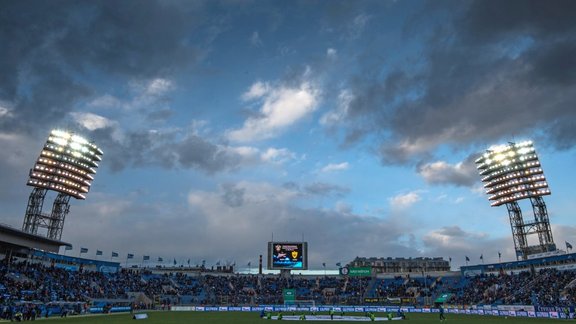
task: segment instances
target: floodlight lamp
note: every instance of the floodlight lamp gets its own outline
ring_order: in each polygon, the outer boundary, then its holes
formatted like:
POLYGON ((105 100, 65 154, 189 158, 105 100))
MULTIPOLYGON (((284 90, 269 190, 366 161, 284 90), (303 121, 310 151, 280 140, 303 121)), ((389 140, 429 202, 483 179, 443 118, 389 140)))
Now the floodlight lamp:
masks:
POLYGON ((78 199, 85 199, 84 195, 80 194, 79 189, 83 192, 88 192, 95 173, 98 166, 96 162, 101 160, 102 151, 82 137, 71 133, 60 130, 53 130, 50 135, 36 162, 33 169, 36 172, 30 172, 30 178, 28 182, 30 186, 45 188, 67 194, 78 199))
POLYGON ((526 147, 524 147, 520 148, 517 152, 519 152, 517 153, 523 155, 529 153, 531 151, 530 148, 526 147))
POLYGON ((531 142, 527 141, 518 144, 510 143, 506 145, 501 145, 493 146, 480 157, 476 161, 478 171, 482 177, 486 193, 489 194, 489 200, 496 206, 517 200, 549 194, 548 185, 540 167, 540 163, 531 142))

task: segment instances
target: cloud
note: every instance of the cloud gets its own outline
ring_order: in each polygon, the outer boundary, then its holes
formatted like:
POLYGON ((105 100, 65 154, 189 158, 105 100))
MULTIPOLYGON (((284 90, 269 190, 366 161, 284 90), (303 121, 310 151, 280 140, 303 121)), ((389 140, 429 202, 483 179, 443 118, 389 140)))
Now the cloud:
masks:
POLYGON ((570 243, 572 246, 576 246, 575 244, 576 240, 574 239, 576 236, 576 226, 555 224, 552 224, 552 230, 555 243, 556 241, 557 248, 562 250, 566 250, 566 242, 570 243))
POLYGON ((257 99, 262 97, 267 94, 266 93, 270 91, 270 87, 267 83, 261 82, 260 81, 254 83, 247 92, 243 93, 241 98, 245 101, 248 101, 257 99))
MULTIPOLYGON (((576 100, 576 75, 572 68, 576 55, 575 37, 576 25, 567 13, 576 6, 572 1, 559 0, 544 4, 537 1, 509 1, 504 5, 489 1, 462 2, 455 6, 441 3, 424 7, 419 15, 446 15, 447 19, 423 27, 421 19, 406 20, 406 42, 417 42, 424 45, 413 51, 407 46, 402 60, 394 61, 388 58, 358 61, 354 71, 341 77, 342 87, 349 93, 345 108, 339 107, 325 114, 321 122, 325 125, 338 125, 339 133, 344 133, 342 140, 344 145, 364 144, 367 138, 371 141, 383 164, 416 164, 432 158, 442 146, 461 151, 502 141, 509 141, 512 136, 538 138, 540 142, 559 150, 572 149, 576 144, 574 122, 576 115, 573 104, 576 100)), ((359 25, 377 24, 377 19, 358 19, 359 25)))
POLYGON ((131 118, 134 118, 134 110, 145 112, 150 110, 150 114, 157 114, 159 110, 164 111, 169 110, 166 108, 160 108, 168 103, 167 95, 177 87, 174 82, 165 78, 153 78, 151 79, 142 79, 132 80, 128 82, 127 87, 129 91, 129 95, 122 98, 116 97, 109 94, 105 94, 95 98, 88 103, 88 107, 101 108, 109 108, 107 109, 120 108, 129 113, 131 118))
POLYGON ((254 31, 251 36, 250 38, 250 42, 252 46, 259 47, 263 46, 263 43, 261 39, 258 31, 254 31))
POLYGON ((470 187, 478 183, 480 179, 474 162, 474 156, 470 156, 464 161, 453 165, 443 161, 438 161, 430 163, 425 163, 418 166, 417 170, 421 177, 422 176, 427 183, 437 185, 444 185, 448 184, 458 186, 470 187))
POLYGON ((350 189, 336 185, 327 183, 319 182, 315 182, 304 186, 304 190, 307 194, 324 196, 333 195, 339 197, 341 197, 349 193, 350 189))
POLYGON ((354 98, 354 95, 347 89, 340 91, 337 102, 337 108, 324 113, 320 120, 320 124, 326 126, 336 126, 341 123, 345 121, 348 114, 350 104, 354 98))
POLYGON ((352 21, 349 23, 348 28, 348 32, 347 37, 351 39, 355 39, 360 37, 361 36, 372 17, 371 16, 364 13, 361 13, 354 17, 352 21))
POLYGON ((172 81, 164 78, 154 78, 144 85, 135 85, 135 87, 144 87, 144 91, 146 95, 151 96, 160 96, 165 94, 173 89, 174 85, 172 81))
POLYGON ((5 118, 12 117, 13 115, 10 108, 6 107, 8 106, 4 104, 4 106, 0 101, 0 118, 5 118))
POLYGON ((5 208, 2 215, 5 223, 11 223, 7 220, 11 218, 17 219, 19 224, 23 215, 19 212, 10 212, 8 205, 18 201, 25 205, 25 201, 20 198, 29 196, 30 187, 26 187, 26 182, 30 168, 32 167, 34 162, 38 157, 43 143, 36 141, 34 137, 29 134, 15 134, 11 132, 5 132, 0 129, 0 144, 3 153, 0 162, 0 169, 2 173, 1 179, 3 184, 0 188, 0 202, 4 203, 5 208), (36 150, 29 149, 34 147, 36 150))
POLYGON ((341 162, 343 163, 333 164, 332 163, 325 166, 320 170, 323 173, 327 173, 331 172, 347 170, 349 167, 349 163, 347 162, 341 162))
MULTIPOLYGON (((152 79, 163 80, 167 76, 185 70, 197 62, 203 50, 189 41, 189 34, 201 26, 202 12, 199 5, 184 7, 159 1, 150 1, 135 7, 131 1, 112 5, 105 2, 93 3, 68 3, 60 7, 45 3, 31 7, 17 1, 10 1, 3 4, 3 14, 0 18, 0 43, 11 44, 11 51, 0 51, 0 102, 14 103, 13 117, 0 119, 0 128, 15 131, 37 132, 42 135, 53 125, 64 119, 78 102, 92 99, 101 89, 96 89, 95 84, 104 74, 113 85, 119 79, 152 79), (22 26, 21 21, 29 22, 22 26)), ((167 85, 156 81, 148 91, 161 91, 167 85)))
POLYGON ((425 247, 425 253, 433 255, 441 255, 452 258, 452 265, 453 269, 466 264, 465 257, 469 257, 471 264, 479 264, 484 262, 478 258, 483 255, 485 263, 494 263, 499 262, 498 255, 499 251, 502 255, 502 260, 515 260, 515 253, 513 245, 509 237, 491 237, 488 233, 468 231, 458 226, 447 226, 430 231, 422 236, 422 242, 425 247))
POLYGON ((282 164, 290 160, 296 159, 296 154, 285 148, 277 149, 279 148, 269 148, 265 150, 265 151, 261 153, 262 160, 268 162, 273 163, 282 164))
POLYGON ((244 123, 242 128, 228 131, 227 137, 232 141, 239 142, 257 141, 272 138, 276 136, 291 126, 309 115, 318 107, 320 91, 309 81, 305 81, 294 87, 287 85, 281 85, 274 87, 264 83, 258 82, 252 85, 248 91, 243 94, 242 98, 249 101, 256 100, 261 105, 257 116, 249 117, 244 123))
POLYGON ((333 48, 328 48, 326 52, 326 54, 327 58, 333 60, 337 59, 338 55, 337 50, 333 48))
POLYGON ((90 137, 105 153, 105 166, 110 167, 115 173, 126 168, 149 167, 158 167, 166 169, 195 169, 210 174, 226 172, 257 165, 276 165, 286 163, 297 158, 296 154, 285 148, 270 147, 263 149, 250 146, 236 146, 217 142, 211 139, 212 133, 204 133, 199 130, 205 127, 205 123, 201 121, 195 121, 187 129, 165 129, 124 131, 120 129, 117 123, 91 114, 74 114, 84 126, 94 127, 90 137))
POLYGON ((363 246, 362 251, 368 255, 382 254, 381 250, 397 249, 390 253, 397 255, 414 251, 398 243, 395 229, 404 226, 391 221, 355 215, 342 203, 333 211, 323 211, 312 209, 303 209, 295 206, 295 201, 303 198, 298 190, 285 187, 276 187, 266 183, 240 182, 222 189, 223 192, 191 191, 188 198, 191 210, 196 211, 197 216, 205 225, 204 231, 208 233, 217 231, 220 237, 228 237, 224 242, 210 237, 205 244, 210 247, 212 254, 225 258, 229 255, 247 260, 254 259, 258 251, 265 251, 265 243, 273 231, 276 240, 300 240, 302 235, 315 248, 310 250, 312 267, 317 267, 323 262, 334 260, 347 262, 357 255, 359 246, 363 246), (347 239, 345 244, 334 245, 334 240, 345 234, 347 239), (235 248, 233 242, 242 242, 242 247, 235 248), (234 197, 223 199, 225 195, 234 197), (322 231, 313 230, 322 227, 322 231))
POLYGON ((397 210, 407 209, 422 199, 418 193, 419 192, 411 192, 404 194, 400 194, 396 196, 389 198, 389 203, 392 209, 397 210))
POLYGON ((112 127, 116 126, 116 123, 102 116, 97 115, 92 113, 76 112, 71 112, 70 114, 75 121, 83 127, 91 131, 104 128, 112 127))

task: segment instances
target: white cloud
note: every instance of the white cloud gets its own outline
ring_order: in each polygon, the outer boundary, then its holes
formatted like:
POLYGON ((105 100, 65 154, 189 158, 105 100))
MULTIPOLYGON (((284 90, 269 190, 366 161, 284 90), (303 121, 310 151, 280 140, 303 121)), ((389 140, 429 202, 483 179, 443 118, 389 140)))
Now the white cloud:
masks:
POLYGON ((262 163, 275 164, 282 164, 294 159, 296 159, 296 154, 285 148, 277 148, 271 147, 264 150, 261 150, 255 147, 247 146, 229 146, 217 145, 219 151, 230 156, 238 156, 239 160, 238 159, 239 166, 257 165, 262 163))
POLYGON ((89 106, 94 107, 110 108, 111 107, 120 107, 124 105, 123 101, 111 95, 107 94, 104 95, 96 98, 89 103, 89 106))
POLYGON ((115 108, 117 107, 128 110, 138 109, 149 106, 157 102, 168 93, 176 88, 174 82, 168 79, 160 78, 153 78, 155 79, 132 81, 128 84, 132 97, 127 98, 121 98, 108 94, 106 94, 96 98, 89 103, 89 106, 101 108, 115 108))
POLYGON ((357 15, 349 25, 348 28, 348 38, 352 39, 356 39, 360 37, 364 31, 369 22, 372 18, 371 16, 363 13, 358 15, 357 15))
POLYGON ((245 158, 246 159, 252 159, 258 156, 260 151, 257 148, 248 146, 228 147, 219 145, 220 149, 223 150, 227 150, 231 152, 233 152, 245 158))
POLYGON ((320 124, 326 126, 332 126, 337 125, 343 122, 346 118, 348 114, 350 104, 354 98, 353 93, 349 89, 345 89, 339 92, 338 99, 338 104, 337 108, 326 113, 322 116, 320 120, 320 124))
POLYGON ((482 233, 466 232, 458 226, 447 226, 440 229, 429 232, 424 236, 423 241, 432 246, 437 248, 441 247, 448 248, 455 250, 459 250, 463 252, 473 249, 480 241, 488 238, 487 233, 482 233))
POLYGON ((389 202, 392 208, 395 209, 404 209, 408 208, 414 204, 421 200, 421 198, 417 191, 416 193, 414 190, 414 192, 410 192, 405 194, 400 194, 391 198, 389 198, 389 202))
POLYGON ((327 165, 321 169, 321 172, 325 173, 337 171, 347 170, 349 167, 349 163, 347 162, 341 162, 343 163, 336 164, 332 164, 332 163, 327 165))
POLYGON ((159 96, 163 95, 172 90, 174 86, 173 82, 167 79, 161 78, 156 78, 140 84, 138 83, 135 84, 135 87, 144 90, 142 93, 149 96, 159 96))
POLYGON ((328 58, 332 60, 335 60, 337 58, 338 54, 337 55, 337 50, 333 48, 328 48, 326 52, 327 59, 328 58))
POLYGON ((70 114, 75 121, 87 129, 91 131, 104 128, 115 126, 116 122, 110 120, 102 116, 96 114, 84 112, 71 112, 70 114))
POLYGON ((239 142, 243 142, 268 139, 277 136, 278 134, 307 116, 316 109, 319 101, 319 90, 306 80, 296 87, 291 87, 283 85, 276 88, 271 87, 264 83, 258 82, 251 86, 250 90, 243 95, 244 100, 253 100, 258 99, 262 101, 258 116, 248 118, 244 123, 243 127, 239 129, 229 131, 227 135, 230 140, 239 142))
POLYGON ((296 158, 296 154, 285 148, 278 149, 276 148, 268 148, 266 151, 262 152, 261 157, 263 161, 273 163, 281 164, 289 160, 295 159, 296 158))
POLYGON ((450 184, 460 186, 471 186, 480 180, 472 158, 469 158, 464 161, 454 164, 450 164, 444 161, 438 161, 431 163, 424 164, 418 167, 418 172, 424 179, 427 183, 434 184, 450 184))
POLYGON ((253 46, 257 47, 261 47, 263 44, 263 43, 259 35, 259 33, 258 31, 254 31, 251 36, 250 38, 250 42, 253 46))
POLYGON ((13 113, 12 115, 11 109, 10 109, 7 107, 2 105, 1 101, 0 104, 0 118, 8 117, 12 117, 13 113))
POLYGON ((261 82, 260 81, 253 84, 248 91, 243 94, 242 97, 243 100, 246 101, 257 99, 265 95, 270 89, 269 85, 267 83, 261 82))

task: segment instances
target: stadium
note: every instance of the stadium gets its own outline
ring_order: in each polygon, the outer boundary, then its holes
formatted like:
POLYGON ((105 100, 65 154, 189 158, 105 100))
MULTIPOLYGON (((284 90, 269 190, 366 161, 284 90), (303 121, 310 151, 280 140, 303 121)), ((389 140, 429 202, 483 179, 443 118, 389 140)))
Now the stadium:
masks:
POLYGON ((542 196, 551 194, 532 142, 513 143, 491 147, 475 161, 493 206, 507 203, 518 261, 463 266, 459 271, 451 271, 449 261, 442 258, 395 258, 359 257, 339 265, 339 274, 309 275, 293 272, 309 269, 309 248, 307 242, 269 241, 267 247, 266 265, 260 255, 257 274, 241 274, 232 266, 180 265, 149 267, 144 265, 127 267, 118 262, 69 256, 58 253, 61 246, 66 251, 72 246, 60 240, 70 198, 85 199, 103 154, 101 149, 81 136, 61 130, 52 130, 30 174, 28 184, 32 189, 21 231, 2 225, 1 246, 3 257, 0 288, 2 309, 0 317, 11 321, 93 314, 131 313, 134 319, 148 319, 148 311, 192 312, 244 312, 258 314, 262 319, 285 320, 368 321, 401 320, 414 314, 458 314, 503 317, 573 319, 576 288, 576 254, 556 249, 542 196), (533 199, 535 222, 525 221, 516 202, 523 199, 533 199), (47 189, 58 192, 51 213, 42 212, 47 189), (533 246, 526 245, 531 234, 536 234, 540 240, 533 246), (280 271, 271 274, 268 270, 280 271))
POLYGON ((40 1, 0 0, 0 129, 0 322, 97 323, 265 323, 269 321, 368 322, 552 323, 576 320, 576 233, 574 192, 576 152, 576 0, 437 1, 423 0, 146 0, 40 1))

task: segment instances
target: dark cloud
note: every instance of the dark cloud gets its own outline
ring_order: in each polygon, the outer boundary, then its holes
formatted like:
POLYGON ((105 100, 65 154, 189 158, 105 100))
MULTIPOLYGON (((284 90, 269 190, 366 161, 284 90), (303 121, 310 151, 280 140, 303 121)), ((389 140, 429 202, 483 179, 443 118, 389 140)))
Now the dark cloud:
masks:
POLYGON ((56 122, 62 120, 78 101, 94 95, 93 83, 104 76, 124 82, 130 80, 165 76, 184 69, 196 62, 201 51, 195 44, 191 36, 194 28, 203 23, 203 15, 196 12, 197 6, 192 5, 185 8, 162 1, 125 1, 118 3, 103 1, 81 2, 60 0, 35 3, 32 7, 29 3, 18 1, 3 1, 0 13, 0 43, 10 45, 0 52, 0 101, 9 102, 13 108, 11 118, 0 118, 0 128, 16 132, 20 130, 43 132, 56 122))
POLYGON ((114 171, 119 171, 128 167, 157 166, 168 169, 178 168, 189 169, 196 169, 210 174, 218 172, 233 170, 242 166, 261 162, 257 155, 243 155, 232 147, 215 143, 194 134, 190 134, 180 139, 177 132, 169 132, 165 133, 146 131, 138 131, 128 132, 120 139, 116 138, 116 130, 113 126, 94 131, 91 138, 105 153, 106 165, 114 171))
POLYGON ((349 193, 351 189, 333 184, 321 182, 316 182, 308 184, 299 184, 295 182, 287 182, 282 185, 283 188, 303 194, 315 196, 327 196, 342 197, 349 193))
POLYGON ((463 39, 473 42, 483 42, 487 43, 504 38, 513 37, 519 34, 526 34, 538 38, 556 37, 570 32, 575 29, 573 13, 576 9, 576 4, 570 0, 555 0, 543 2, 536 0, 512 0, 503 2, 494 0, 486 1, 472 1, 464 15, 456 19, 456 27, 459 27, 460 34, 463 39))
POLYGON ((576 11, 576 1, 480 1, 435 3, 433 14, 447 17, 427 24, 416 22, 407 37, 424 45, 421 51, 414 52, 400 64, 383 69, 390 61, 359 60, 359 72, 348 77, 346 86, 354 95, 340 121, 345 127, 344 143, 348 144, 372 137, 378 141, 377 150, 384 164, 410 164, 430 160, 441 145, 460 150, 482 147, 501 141, 508 141, 515 137, 537 137, 541 129, 555 129, 545 134, 545 140, 558 149, 569 149, 576 145, 574 134, 566 122, 576 118, 576 111, 573 107, 576 100, 576 77, 573 67, 576 62, 576 22, 570 13, 576 11))
POLYGON ((267 184, 247 183, 227 183, 214 192, 196 190, 188 193, 188 205, 174 204, 150 203, 147 194, 139 194, 144 201, 139 202, 93 193, 86 205, 73 206, 76 217, 68 219, 63 240, 88 247, 109 250, 120 249, 120 253, 135 253, 139 255, 154 255, 182 259, 192 258, 194 262, 205 259, 212 265, 218 260, 235 260, 240 267, 250 261, 255 265, 259 254, 266 255, 266 245, 272 234, 275 240, 304 240, 309 242, 310 267, 318 269, 324 261, 333 269, 336 262, 348 262, 358 255, 365 256, 389 255, 400 256, 421 256, 417 250, 400 242, 400 238, 413 227, 408 220, 375 218, 329 210, 307 209, 295 206, 295 200, 300 194, 267 184), (130 227, 130 240, 125 240, 126 226, 130 227), (103 231, 108 239, 102 242, 103 231), (345 244, 336 243, 345 237, 345 244), (84 228, 90 228, 89 233, 85 233, 84 228), (155 241, 162 244, 148 244, 155 241), (123 242, 120 246, 113 242, 123 242))
POLYGON ((147 117, 148 120, 153 121, 165 121, 172 117, 174 113, 174 111, 170 109, 159 109, 161 110, 156 110, 149 113, 147 117))
POLYGON ((222 187, 222 198, 225 204, 231 207, 238 207, 243 205, 244 201, 245 188, 241 188, 233 184, 223 184, 222 187))
POLYGON ((319 195, 323 196, 332 195, 339 197, 346 195, 350 190, 346 188, 336 185, 327 183, 316 182, 311 184, 303 186, 304 193, 305 192, 312 195, 319 195))

